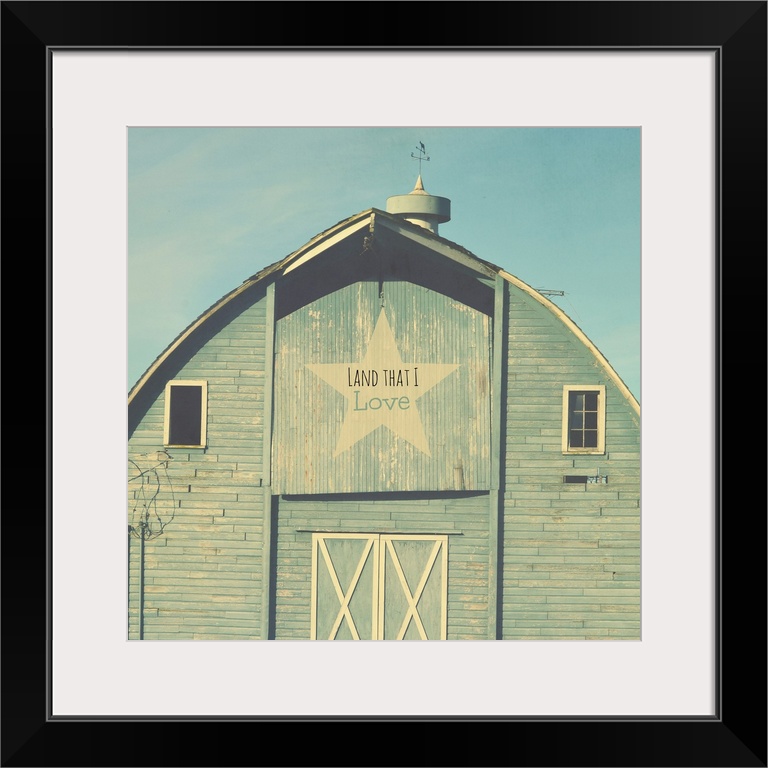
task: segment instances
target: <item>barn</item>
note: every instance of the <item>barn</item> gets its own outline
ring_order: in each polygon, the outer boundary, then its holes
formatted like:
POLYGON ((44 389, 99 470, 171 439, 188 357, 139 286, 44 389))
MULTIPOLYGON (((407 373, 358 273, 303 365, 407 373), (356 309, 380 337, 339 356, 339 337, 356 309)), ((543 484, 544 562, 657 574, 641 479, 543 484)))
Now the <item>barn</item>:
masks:
POLYGON ((426 192, 420 175, 413 190, 331 226, 294 252, 244 281, 201 315, 170 344, 133 387, 128 397, 128 638, 150 640, 369 639, 442 640, 636 640, 640 638, 640 418, 638 402, 599 350, 556 304, 518 278, 440 235, 439 229, 451 216, 450 200, 426 192))

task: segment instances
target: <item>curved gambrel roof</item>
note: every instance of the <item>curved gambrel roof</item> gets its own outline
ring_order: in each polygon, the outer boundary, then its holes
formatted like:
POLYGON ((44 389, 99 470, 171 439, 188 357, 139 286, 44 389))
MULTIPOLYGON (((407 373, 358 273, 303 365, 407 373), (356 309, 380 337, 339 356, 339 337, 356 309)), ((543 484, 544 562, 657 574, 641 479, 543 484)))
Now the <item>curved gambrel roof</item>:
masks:
POLYGON ((382 228, 423 246, 435 253, 473 272, 480 278, 495 279, 497 275, 532 297, 551 312, 585 345, 638 415, 640 411, 639 403, 610 363, 573 320, 558 306, 526 283, 497 266, 480 258, 461 246, 408 221, 375 208, 370 208, 336 224, 318 235, 289 255, 257 272, 206 310, 178 335, 145 372, 131 390, 128 399, 129 410, 144 389, 161 373, 163 366, 182 350, 183 345, 225 308, 260 284, 268 284, 300 267, 355 234, 367 229, 367 234, 372 236, 375 231, 382 228))

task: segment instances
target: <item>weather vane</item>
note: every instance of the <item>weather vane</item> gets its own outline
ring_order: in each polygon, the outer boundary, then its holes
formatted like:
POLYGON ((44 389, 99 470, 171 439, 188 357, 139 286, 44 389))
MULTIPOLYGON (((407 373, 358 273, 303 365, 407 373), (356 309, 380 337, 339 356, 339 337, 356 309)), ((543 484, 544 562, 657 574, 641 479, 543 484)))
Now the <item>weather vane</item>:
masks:
POLYGON ((419 161, 419 175, 421 175, 421 165, 423 161, 429 161, 430 157, 426 153, 426 151, 424 143, 420 141, 419 143, 419 147, 417 147, 418 155, 411 152, 411 157, 419 161))

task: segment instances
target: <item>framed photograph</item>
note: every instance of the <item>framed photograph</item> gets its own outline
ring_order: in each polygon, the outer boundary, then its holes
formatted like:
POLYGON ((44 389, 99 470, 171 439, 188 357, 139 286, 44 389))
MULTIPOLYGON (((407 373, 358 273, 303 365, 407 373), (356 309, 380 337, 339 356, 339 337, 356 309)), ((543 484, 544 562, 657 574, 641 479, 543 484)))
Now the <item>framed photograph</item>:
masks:
MULTIPOLYGON (((268 9, 290 26, 296 8, 282 3, 3 3, 5 228, 46 254, 47 503, 25 515, 5 514, 4 765, 239 764, 246 730, 237 731, 230 749, 189 729, 231 723, 491 723, 503 728, 493 740, 503 765, 766 765, 765 514, 724 481, 722 335, 723 289, 738 283, 741 318, 762 307, 765 280, 724 280, 723 267, 744 260, 765 270, 766 4, 764 2, 440 4, 439 15, 466 39, 475 24, 482 45, 278 46, 259 39, 257 17, 268 9), (599 207, 605 241, 622 216, 615 165, 604 157, 628 137, 636 150, 641 331, 635 372, 627 338, 599 341, 636 403, 641 400, 641 516, 638 618, 625 608, 638 598, 610 602, 612 616, 590 622, 578 610, 558 610, 567 633, 541 633, 541 611, 482 617, 485 636, 501 642, 464 642, 472 631, 454 634, 447 574, 458 572, 447 519, 424 497, 431 529, 304 522, 307 502, 335 490, 293 475, 290 430, 274 426, 283 450, 270 452, 281 501, 270 524, 288 510, 296 540, 307 545, 306 574, 290 562, 290 547, 259 566, 265 577, 303 581, 312 611, 294 639, 290 619, 261 602, 260 635, 277 642, 252 642, 237 632, 248 621, 235 607, 211 623, 153 621, 151 611, 134 610, 175 590, 172 577, 146 590, 144 569, 130 570, 160 545, 129 534, 126 552, 126 393, 174 362, 163 351, 194 317, 205 314, 192 297, 194 281, 235 301, 251 287, 229 276, 256 274, 277 261, 295 292, 263 289, 287 351, 326 294, 292 281, 318 250, 361 237, 361 247, 375 247, 374 219, 351 219, 335 231, 335 207, 318 196, 300 162, 314 162, 328 177, 328 196, 355 185, 366 189, 377 168, 372 154, 402 141, 406 172, 417 177, 418 213, 408 186, 370 201, 383 242, 409 242, 425 259, 446 258, 479 288, 438 286, 462 318, 456 330, 466 348, 488 347, 481 318, 505 311, 520 285, 455 246, 441 189, 423 184, 438 158, 429 159, 429 131, 454 159, 484 230, 501 232, 492 248, 525 247, 481 199, 488 168, 505 160, 471 159, 476 136, 600 136, 584 168, 583 204, 599 207), (187 199, 189 229, 172 254, 142 234, 162 231, 162 220, 181 203, 161 181, 206 173, 219 207, 199 207, 187 199), (449 639, 426 643, 304 643, 343 630, 388 639, 386 590, 405 593, 404 639, 449 639), (287 183, 232 198, 232 160, 203 168, 194 155, 234 153, 287 183), (365 584, 376 604, 368 622, 334 578, 345 551, 360 547, 375 560, 360 560, 354 583, 365 584), (153 312, 134 303, 141 282, 164 328, 145 362, 128 333, 153 312), (252 273, 225 262, 239 237, 276 236, 252 273), (173 726, 173 757, 134 737, 145 722, 173 726), (221 265, 195 276, 198 243, 220 243, 221 265), (431 576, 409 587, 405 561, 431 555, 431 576), (96 730, 124 727, 119 750, 96 730), (434 612, 421 612, 416 592, 432 595, 434 612), (756 696, 744 697, 740 683, 750 679, 756 696)), ((407 358, 399 305, 419 311, 419 297, 400 296, 385 271, 402 267, 379 256, 377 315, 359 344, 330 357, 293 360, 286 351, 274 374, 300 373, 314 409, 342 414, 347 386, 355 409, 406 411, 416 404, 415 372, 393 363, 407 358), (397 398, 375 389, 385 369, 397 398)), ((422 398, 420 428, 393 418, 348 417, 316 455, 347 456, 352 451, 385 452, 396 439, 416 457, 413 483, 452 483, 447 510, 500 490, 480 464, 459 459, 463 434, 444 438, 453 453, 437 482, 423 457, 441 457, 430 427, 439 419, 439 402, 422 398)), ((611 400, 617 381, 584 378, 557 387, 558 428, 545 436, 574 469, 563 472, 560 492, 608 493, 627 503, 629 491, 613 487, 602 457, 616 416, 611 400)), ((167 453, 198 456, 217 437, 217 398, 228 384, 211 372, 164 375, 156 428, 167 453)), ((421 384, 459 391, 467 359, 448 360, 449 342, 424 355, 421 384)), ((550 228, 578 227, 559 188, 572 182, 564 169, 548 169, 549 188, 536 187, 550 228)), ((430 740, 430 764, 480 764, 474 740, 430 740)), ((175 495, 169 509, 194 540, 207 536, 175 495)), ((581 583, 579 596, 605 589, 603 562, 581 560, 599 582, 581 583)), ((397 490, 368 480, 354 490, 356 515, 365 513, 366 493, 397 490)), ((302 13, 339 25, 338 11, 302 3, 302 13)), ((318 764, 310 746, 293 748, 285 764, 318 764)), ((382 746, 375 761, 403 765, 402 745, 382 746)), ((423 288, 434 288, 435 270, 407 262, 423 288)), ((611 267, 628 281, 618 250, 599 263, 608 280, 611 267)), ((238 557, 228 551, 207 564, 237 573, 238 557)), ((380 3, 382 36, 403 19, 380 3)), ((557 284, 533 287, 557 311, 557 284)), ((248 541, 248 522, 233 520, 230 540, 248 541)), ((501 376, 503 357, 470 363, 501 376)), ((171 545, 173 557, 195 557, 191 545, 171 545)), ((434 37, 415 14, 413 38, 434 37)), ((499 406, 476 397, 465 409, 499 406)))

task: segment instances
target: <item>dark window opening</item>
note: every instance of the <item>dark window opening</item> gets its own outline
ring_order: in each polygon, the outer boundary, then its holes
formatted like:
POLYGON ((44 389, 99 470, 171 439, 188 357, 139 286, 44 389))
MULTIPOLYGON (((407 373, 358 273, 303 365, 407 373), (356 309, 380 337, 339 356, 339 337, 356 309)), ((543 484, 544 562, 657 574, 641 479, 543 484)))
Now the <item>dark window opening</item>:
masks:
POLYGON ((202 393, 202 386, 172 386, 168 389, 170 400, 168 434, 168 445, 175 445, 196 446, 202 444, 202 410, 203 406, 202 393))

